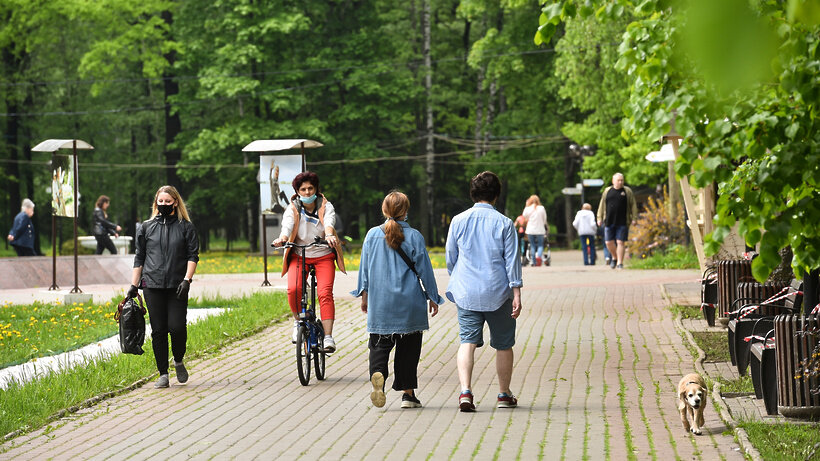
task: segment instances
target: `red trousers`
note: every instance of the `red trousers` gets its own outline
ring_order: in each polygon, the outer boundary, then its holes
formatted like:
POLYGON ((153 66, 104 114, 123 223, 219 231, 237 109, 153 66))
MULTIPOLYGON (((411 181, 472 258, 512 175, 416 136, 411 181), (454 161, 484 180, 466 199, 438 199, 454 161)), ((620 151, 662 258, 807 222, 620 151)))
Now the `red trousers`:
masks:
MULTIPOLYGON (((325 320, 335 320, 335 304, 333 296, 333 287, 335 279, 335 255, 331 253, 317 258, 306 258, 306 264, 315 266, 317 285, 317 296, 320 307, 320 319, 325 320)), ((294 314, 298 314, 301 310, 302 284, 302 258, 295 254, 289 259, 288 273, 288 285, 287 290, 289 306, 294 314)))

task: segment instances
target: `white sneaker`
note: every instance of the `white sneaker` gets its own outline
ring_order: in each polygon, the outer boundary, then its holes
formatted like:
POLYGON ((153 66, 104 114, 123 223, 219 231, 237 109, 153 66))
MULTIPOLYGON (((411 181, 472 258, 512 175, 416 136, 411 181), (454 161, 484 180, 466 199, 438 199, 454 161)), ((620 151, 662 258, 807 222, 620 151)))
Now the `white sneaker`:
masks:
POLYGON ((330 353, 335 352, 336 348, 336 344, 332 336, 327 336, 327 334, 324 338, 324 351, 330 353))
POLYGON ((292 343, 296 345, 298 338, 298 333, 299 323, 295 320, 292 335, 292 343))

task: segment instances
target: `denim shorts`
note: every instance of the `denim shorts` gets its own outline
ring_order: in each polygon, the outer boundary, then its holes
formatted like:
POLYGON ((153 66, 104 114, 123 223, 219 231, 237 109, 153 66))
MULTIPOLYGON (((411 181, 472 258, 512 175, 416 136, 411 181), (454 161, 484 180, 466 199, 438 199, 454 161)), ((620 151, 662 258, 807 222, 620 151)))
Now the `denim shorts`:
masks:
POLYGON ((628 237, 628 226, 624 225, 620 226, 615 225, 611 226, 606 226, 604 229, 604 241, 611 241, 615 240, 626 241, 628 237))
POLYGON ((494 311, 473 311, 457 306, 458 318, 460 328, 459 335, 461 343, 475 344, 479 347, 483 346, 483 328, 485 321, 489 327, 490 337, 490 346, 497 350, 506 350, 512 348, 515 343, 515 337, 516 319, 511 317, 512 309, 512 301, 510 297, 501 307, 494 311))

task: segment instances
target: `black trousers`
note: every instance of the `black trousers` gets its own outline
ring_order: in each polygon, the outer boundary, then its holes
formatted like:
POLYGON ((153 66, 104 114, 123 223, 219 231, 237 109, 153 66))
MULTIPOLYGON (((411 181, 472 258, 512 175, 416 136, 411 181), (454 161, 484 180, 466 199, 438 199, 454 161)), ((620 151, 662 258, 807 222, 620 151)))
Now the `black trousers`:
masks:
POLYGON ((371 376, 377 371, 382 373, 386 379, 388 375, 388 362, 390 353, 395 345, 396 350, 394 361, 394 379, 392 389, 399 391, 407 389, 414 389, 418 387, 417 372, 421 352, 422 340, 422 332, 408 334, 396 334, 388 335, 370 334, 369 347, 369 367, 371 376))
POLYGON ((113 243, 108 234, 101 235, 94 235, 97 243, 95 254, 98 255, 102 254, 103 250, 106 249, 112 254, 116 255, 117 251, 116 247, 113 243))
POLYGON ((21 257, 28 256, 36 256, 35 250, 32 248, 19 246, 15 245, 11 245, 14 249, 16 252, 17 256, 21 257))
POLYGON ((159 374, 167 374, 169 365, 168 360, 168 337, 170 332, 172 354, 175 360, 181 362, 186 351, 187 333, 186 321, 188 298, 181 300, 176 297, 176 289, 160 289, 144 288, 143 292, 149 315, 152 332, 152 345, 159 374))

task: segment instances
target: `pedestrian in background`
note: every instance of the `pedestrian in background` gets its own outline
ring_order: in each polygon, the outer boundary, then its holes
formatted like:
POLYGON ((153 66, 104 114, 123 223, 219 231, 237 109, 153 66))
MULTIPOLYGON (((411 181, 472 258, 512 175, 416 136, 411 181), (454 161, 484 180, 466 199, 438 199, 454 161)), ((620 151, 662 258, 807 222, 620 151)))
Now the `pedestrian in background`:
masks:
POLYGON ((604 240, 612 256, 610 267, 622 269, 625 255, 625 242, 628 237, 629 224, 634 224, 637 216, 637 206, 632 189, 624 185, 624 175, 620 173, 615 173, 612 178, 612 186, 606 188, 602 195, 597 212, 598 226, 604 226, 604 240))
POLYGON ((93 214, 93 234, 97 242, 97 246, 95 254, 100 255, 106 249, 112 254, 117 254, 117 250, 109 235, 118 237, 122 227, 108 220, 107 210, 110 205, 110 198, 105 195, 101 195, 96 202, 93 214))
POLYGON ((581 210, 577 212, 573 222, 573 226, 577 231, 580 237, 583 256, 584 265, 594 265, 596 260, 595 237, 598 228, 596 224, 596 220, 595 216, 591 210, 592 208, 589 203, 584 203, 581 210))
POLYGON ((439 293, 423 236, 406 222, 409 200, 403 192, 393 191, 384 198, 381 209, 386 222, 369 230, 363 243, 358 276, 358 286, 351 294, 361 298, 361 310, 367 314, 367 331, 369 335, 369 373, 372 386, 371 401, 377 408, 385 405, 384 383, 387 377, 390 352, 395 347, 393 390, 403 391, 401 408, 417 408, 423 406, 414 392, 418 385, 418 367, 421 351, 423 331, 429 329, 427 313, 434 317, 438 312, 438 306, 444 302, 439 293))
POLYGON ((520 254, 522 266, 526 266, 528 263, 527 255, 528 241, 526 231, 527 219, 523 215, 519 215, 514 222, 515 228, 517 232, 517 236, 520 249, 520 254))
POLYGON ((151 218, 143 223, 137 236, 132 282, 127 295, 132 298, 138 295, 138 287, 142 288, 150 318, 152 342, 159 378, 155 383, 154 388, 169 388, 169 376, 168 337, 170 333, 176 376, 179 383, 185 383, 189 376, 183 361, 187 343, 187 328, 186 323, 189 288, 199 260, 199 243, 195 227, 190 220, 186 206, 177 190, 172 186, 167 185, 159 188, 154 199, 151 218))
POLYGON ((36 256, 34 245, 34 226, 31 217, 33 216, 35 204, 32 200, 26 198, 22 201, 21 210, 15 217, 13 221, 13 225, 8 234, 7 239, 15 250, 18 256, 36 256))
POLYGON ((457 307, 460 343, 457 358, 458 373, 461 387, 459 406, 461 412, 475 412, 474 398, 471 387, 475 350, 483 345, 483 329, 485 322, 489 326, 490 346, 496 349, 496 370, 498 378, 499 392, 497 399, 497 408, 512 408, 517 406, 517 400, 510 388, 513 367, 516 321, 521 311, 521 300, 522 274, 513 221, 494 209, 494 205, 500 194, 501 184, 498 176, 488 170, 475 176, 470 183, 470 196, 474 203, 473 207, 455 216, 451 223, 446 242, 446 261, 450 279, 446 295, 457 307))
POLYGON ((535 266, 540 266, 542 263, 542 258, 544 249, 545 237, 547 233, 547 215, 545 209, 541 204, 539 197, 536 195, 531 195, 527 201, 522 214, 527 221, 526 232, 530 245, 531 263, 535 266))

